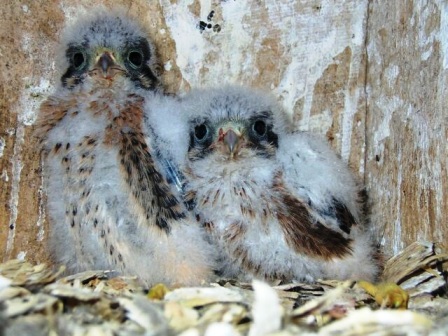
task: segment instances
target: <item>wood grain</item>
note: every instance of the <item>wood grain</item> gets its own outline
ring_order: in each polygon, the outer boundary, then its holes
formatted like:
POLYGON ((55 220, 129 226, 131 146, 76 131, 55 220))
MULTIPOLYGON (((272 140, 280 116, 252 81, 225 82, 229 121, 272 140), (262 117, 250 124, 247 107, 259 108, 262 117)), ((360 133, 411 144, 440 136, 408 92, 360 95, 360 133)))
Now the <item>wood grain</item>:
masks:
POLYGON ((367 53, 369 65, 367 83, 368 101, 366 174, 365 178, 372 203, 372 220, 379 229, 381 241, 390 254, 395 254, 404 247, 419 239, 446 243, 448 236, 447 164, 448 156, 448 114, 447 110, 448 78, 448 34, 448 7, 446 2, 441 0, 428 2, 414 1, 389 2, 372 1, 369 8, 367 53))

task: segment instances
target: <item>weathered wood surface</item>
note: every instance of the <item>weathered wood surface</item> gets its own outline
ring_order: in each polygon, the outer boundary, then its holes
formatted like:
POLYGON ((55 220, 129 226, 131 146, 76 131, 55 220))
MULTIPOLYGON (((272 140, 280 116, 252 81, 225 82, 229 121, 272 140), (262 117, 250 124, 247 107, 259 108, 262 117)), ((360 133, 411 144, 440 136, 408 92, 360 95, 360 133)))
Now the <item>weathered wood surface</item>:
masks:
POLYGON ((366 181, 372 202, 373 223, 379 228, 380 238, 387 251, 395 253, 411 242, 421 238, 442 242, 448 247, 448 115, 448 4, 445 0, 433 1, 374 1, 370 4, 368 20, 368 53, 367 92, 368 97, 367 132, 366 181))
MULTIPOLYGON (((387 252, 393 252, 417 238, 444 240, 448 236, 446 191, 447 185, 446 109, 448 52, 447 47, 447 5, 441 0, 426 6, 425 2, 343 1, 316 0, 300 1, 281 0, 269 1, 139 0, 135 1, 97 1, 109 6, 120 3, 147 28, 158 49, 161 70, 166 89, 171 92, 186 92, 190 87, 222 85, 227 82, 236 82, 271 90, 293 115, 298 128, 325 134, 333 146, 367 185, 373 206, 373 225, 379 228, 378 234, 387 252), (200 21, 212 27, 200 30, 200 21), (208 20, 211 10, 215 14, 208 20)), ((32 136, 32 127, 39 105, 52 90, 57 79, 53 61, 61 28, 92 7, 89 1, 58 1, 27 1, 0 6, 0 71, 2 84, 0 94, 0 258, 25 257, 32 261, 46 261, 45 244, 48 228, 45 216, 45 201, 41 186, 39 154, 32 136)))

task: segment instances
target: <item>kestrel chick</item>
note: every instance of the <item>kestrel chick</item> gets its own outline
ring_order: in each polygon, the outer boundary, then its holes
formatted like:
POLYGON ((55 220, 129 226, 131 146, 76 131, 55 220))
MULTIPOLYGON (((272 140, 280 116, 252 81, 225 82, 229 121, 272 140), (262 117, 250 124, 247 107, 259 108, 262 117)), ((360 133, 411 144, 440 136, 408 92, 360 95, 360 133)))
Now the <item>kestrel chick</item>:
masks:
POLYGON ((194 92, 184 98, 180 114, 184 114, 185 134, 176 147, 183 148, 184 163, 179 149, 173 155, 183 167, 188 182, 186 186, 187 198, 192 200, 199 218, 219 252, 221 275, 246 280, 254 277, 269 280, 275 279, 309 281, 321 278, 348 279, 373 279, 377 272, 372 243, 361 218, 360 207, 357 200, 358 188, 349 170, 325 142, 308 133, 289 131, 290 122, 287 115, 275 101, 262 93, 239 87, 228 87, 194 92))
POLYGON ((139 277, 148 285, 158 282, 169 284, 197 284, 210 276, 210 250, 196 221, 187 211, 176 190, 167 182, 163 166, 153 151, 151 134, 145 134, 143 128, 143 105, 146 100, 162 101, 172 99, 159 94, 160 82, 153 70, 155 59, 154 48, 140 28, 130 19, 115 11, 98 10, 68 29, 62 42, 60 59, 61 81, 54 94, 42 104, 36 128, 44 150, 45 185, 47 190, 51 250, 56 261, 66 265, 71 272, 93 269, 114 269, 139 277))

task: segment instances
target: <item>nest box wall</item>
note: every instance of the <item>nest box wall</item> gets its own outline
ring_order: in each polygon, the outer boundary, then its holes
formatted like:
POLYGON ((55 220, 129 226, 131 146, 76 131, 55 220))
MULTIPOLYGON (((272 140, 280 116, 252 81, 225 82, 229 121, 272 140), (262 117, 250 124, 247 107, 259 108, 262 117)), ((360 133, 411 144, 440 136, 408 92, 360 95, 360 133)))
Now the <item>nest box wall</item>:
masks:
POLYGON ((417 239, 445 242, 448 236, 447 166, 448 26, 448 6, 444 0, 391 2, 362 0, 342 1, 312 0, 302 1, 176 0, 96 1, 95 5, 87 1, 52 0, 14 2, 0 8, 0 72, 2 85, 0 89, 0 259, 19 258, 40 262, 49 259, 45 249, 48 229, 45 210, 45 194, 42 188, 41 163, 31 131, 39 105, 51 93, 56 82, 54 56, 61 29, 94 6, 101 4, 106 6, 121 5, 147 29, 157 48, 162 76, 167 92, 185 92, 192 87, 221 85, 226 82, 235 82, 271 90, 291 113, 298 129, 322 133, 366 186, 370 198, 373 226, 386 253, 393 254, 417 239))

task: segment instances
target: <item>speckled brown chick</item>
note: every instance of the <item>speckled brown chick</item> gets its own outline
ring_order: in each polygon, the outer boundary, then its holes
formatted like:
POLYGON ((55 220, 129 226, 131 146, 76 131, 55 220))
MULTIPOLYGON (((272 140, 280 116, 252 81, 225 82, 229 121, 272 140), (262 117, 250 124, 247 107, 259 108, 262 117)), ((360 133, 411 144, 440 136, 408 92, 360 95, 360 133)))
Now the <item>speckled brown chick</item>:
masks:
POLYGON ((211 264, 210 251, 196 222, 187 211, 177 195, 177 190, 168 183, 163 169, 153 151, 152 137, 142 129, 144 116, 142 107, 145 101, 171 99, 159 93, 160 83, 153 70, 155 58, 154 48, 137 24, 117 11, 97 10, 67 29, 62 42, 60 59, 61 81, 54 94, 42 104, 35 131, 43 144, 45 184, 48 195, 48 211, 50 223, 50 246, 53 257, 59 263, 66 265, 70 272, 92 269, 114 269, 130 275, 137 275, 148 285, 158 282, 169 284, 198 284, 209 277, 211 264))
POLYGON ((265 93, 238 86, 223 87, 212 89, 194 90, 184 97, 177 111, 179 129, 162 135, 167 143, 171 142, 172 156, 187 178, 186 194, 219 253, 219 267, 222 276, 246 280, 257 278, 268 280, 282 279, 286 281, 311 281, 321 278, 346 279, 374 279, 378 271, 372 240, 362 217, 358 200, 359 188, 346 164, 318 137, 306 132, 294 132, 287 114, 275 100, 265 93))

